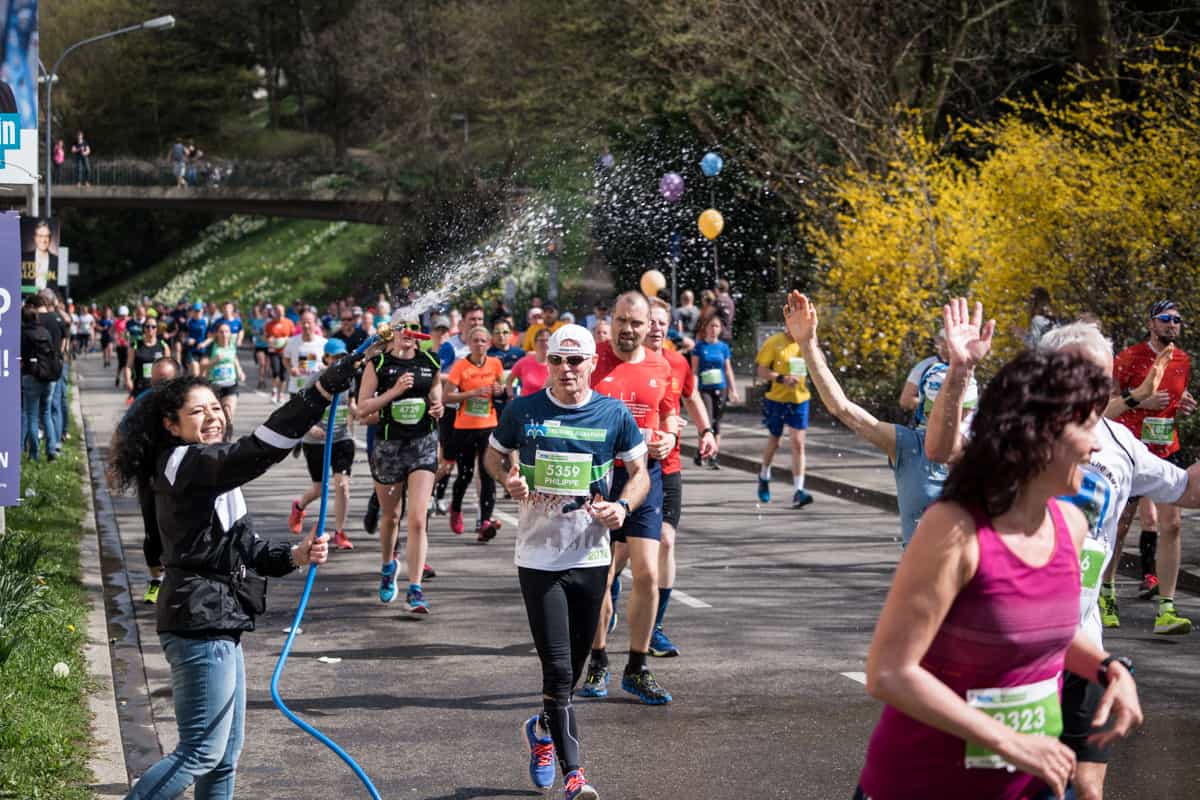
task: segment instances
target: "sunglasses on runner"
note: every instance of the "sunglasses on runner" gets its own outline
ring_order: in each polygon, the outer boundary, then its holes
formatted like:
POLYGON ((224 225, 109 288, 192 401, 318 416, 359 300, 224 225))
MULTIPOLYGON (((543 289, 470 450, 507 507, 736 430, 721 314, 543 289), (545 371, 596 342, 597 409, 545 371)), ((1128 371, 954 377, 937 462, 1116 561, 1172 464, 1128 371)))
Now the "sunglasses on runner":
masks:
POLYGON ((589 360, 589 356, 577 355, 566 356, 556 355, 548 355, 547 358, 548 363, 555 366, 560 366, 564 361, 571 366, 576 367, 589 360))
POLYGON ((1180 316, 1168 314, 1160 314, 1155 317, 1159 322, 1181 325, 1183 320, 1180 316))

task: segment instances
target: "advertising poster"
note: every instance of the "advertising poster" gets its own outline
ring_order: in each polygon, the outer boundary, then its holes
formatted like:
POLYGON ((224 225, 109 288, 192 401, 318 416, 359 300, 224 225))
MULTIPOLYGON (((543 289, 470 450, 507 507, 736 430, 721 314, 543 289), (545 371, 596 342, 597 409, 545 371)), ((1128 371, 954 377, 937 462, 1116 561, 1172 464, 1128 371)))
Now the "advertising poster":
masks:
POLYGON ((37 182, 38 166, 38 0, 0 0, 0 20, 3 24, 3 37, 0 41, 0 184, 33 184, 37 182))
MULTIPOLYGON (((21 326, 20 316, 21 304, 20 230, 18 216, 0 213, 0 407, 19 410, 21 403, 21 372, 19 363, 21 326)), ((12 412, 0 415, 0 506, 13 506, 19 502, 20 484, 20 414, 12 412)))
POLYGON ((56 287, 59 283, 59 221, 55 219, 44 219, 21 217, 19 225, 21 294, 28 295, 47 287, 56 287))

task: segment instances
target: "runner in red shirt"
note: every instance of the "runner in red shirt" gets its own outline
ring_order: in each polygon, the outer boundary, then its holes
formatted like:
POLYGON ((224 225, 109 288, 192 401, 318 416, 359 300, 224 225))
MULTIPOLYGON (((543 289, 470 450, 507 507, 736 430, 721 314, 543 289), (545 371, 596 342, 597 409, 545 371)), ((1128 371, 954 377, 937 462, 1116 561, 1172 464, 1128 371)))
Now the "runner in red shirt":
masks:
MULTIPOLYGON (((630 632, 629 660, 623 674, 622 688, 649 705, 669 704, 672 696, 658 684, 646 664, 657 604, 659 550, 663 526, 663 500, 662 461, 675 447, 678 437, 678 418, 670 396, 671 370, 665 359, 643 347, 649 328, 649 304, 639 292, 621 294, 613 308, 614 341, 597 347, 598 363, 591 380, 593 390, 624 402, 643 433, 649 451, 648 470, 652 487, 643 503, 628 516, 623 527, 612 532, 614 566, 626 549, 634 573, 628 612, 630 632)), ((606 697, 609 674, 606 647, 611 600, 608 591, 596 635, 587 678, 580 692, 583 696, 606 697)), ((614 467, 611 497, 619 497, 628 476, 619 460, 614 467)), ((616 573, 610 569, 608 580, 610 589, 616 573)))
MULTIPOLYGON (((1151 306, 1148 323, 1149 340, 1122 350, 1114 360, 1114 377, 1130 409, 1117 418, 1146 444, 1153 453, 1184 469, 1187 465, 1181 462, 1176 416, 1190 414, 1196 404, 1187 390, 1190 373, 1190 357, 1176 345, 1183 321, 1176 304, 1169 300, 1160 300, 1151 306), (1172 351, 1156 393, 1140 403, 1132 396, 1132 390, 1140 386, 1150 372, 1157 358, 1168 347, 1172 351)), ((1191 632, 1191 621, 1177 615, 1173 600, 1181 557, 1181 513, 1178 505, 1157 503, 1158 531, 1143 529, 1140 546, 1144 576, 1142 591, 1143 597, 1152 597, 1157 588, 1159 606, 1154 631, 1160 634, 1185 634, 1191 632), (1161 551, 1156 547, 1160 538, 1162 545, 1161 551)), ((1121 550, 1132 516, 1128 514, 1122 518, 1118 531, 1117 552, 1121 550)))

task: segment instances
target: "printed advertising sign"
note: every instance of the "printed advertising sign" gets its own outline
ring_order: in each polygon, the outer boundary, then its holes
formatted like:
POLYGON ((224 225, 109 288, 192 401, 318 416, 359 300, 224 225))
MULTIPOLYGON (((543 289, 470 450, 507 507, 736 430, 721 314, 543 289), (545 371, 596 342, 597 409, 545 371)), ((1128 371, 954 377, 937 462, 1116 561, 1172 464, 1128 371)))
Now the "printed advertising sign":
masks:
POLYGON ((21 305, 20 225, 18 217, 12 214, 0 214, 0 406, 11 410, 0 416, 0 506, 13 506, 19 502, 21 445, 20 438, 21 421, 20 414, 10 412, 21 407, 21 372, 19 363, 21 327, 20 313, 21 305))
POLYGON ((21 294, 28 295, 47 287, 59 286, 59 221, 55 219, 42 219, 21 217, 19 230, 21 294))
POLYGON ((38 0, 0 0, 0 21, 3 25, 3 37, 0 41, 0 184, 33 184, 37 182, 38 164, 37 118, 38 114, 38 0))

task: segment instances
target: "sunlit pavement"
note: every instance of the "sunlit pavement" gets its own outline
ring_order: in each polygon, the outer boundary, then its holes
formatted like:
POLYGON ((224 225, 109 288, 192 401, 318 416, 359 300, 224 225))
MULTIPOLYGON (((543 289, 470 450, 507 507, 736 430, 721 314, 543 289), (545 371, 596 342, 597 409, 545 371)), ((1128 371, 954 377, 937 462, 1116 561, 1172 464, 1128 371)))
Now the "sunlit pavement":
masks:
MULTIPOLYGON (((868 737, 880 709, 859 683, 869 639, 897 557, 897 516, 823 494, 803 511, 791 511, 786 487, 777 483, 772 504, 757 503, 752 476, 735 470, 697 470, 685 459, 685 504, 680 536, 678 589, 687 596, 673 600, 666 627, 684 655, 650 664, 676 701, 666 707, 643 707, 613 684, 607 700, 577 699, 585 767, 604 798, 850 798, 868 737)), ((318 575, 316 592, 282 683, 282 694, 295 711, 339 742, 372 776, 383 797, 443 800, 540 796, 527 778, 527 752, 518 738, 518 724, 540 707, 540 677, 512 563, 511 523, 487 546, 449 532, 445 517, 433 518, 430 559, 439 575, 424 587, 434 613, 423 620, 406 617, 400 600, 386 607, 377 600, 378 541, 362 532, 360 521, 370 483, 363 453, 355 462, 349 534, 357 549, 335 553, 318 575)), ((1133 584, 1121 584, 1123 627, 1107 637, 1110 649, 1135 658, 1148 725, 1117 751, 1108 786, 1108 798, 1193 798, 1200 795, 1197 670, 1200 637, 1153 637, 1151 604, 1136 600, 1133 584)), ((244 641, 249 694, 245 744, 238 773, 238 796, 292 798, 367 797, 341 760, 282 718, 271 702, 267 686, 303 583, 300 574, 271 582, 268 610, 244 641)), ((261 534, 285 539, 288 504, 309 483, 302 459, 289 458, 243 491, 261 534)), ((165 750, 176 741, 168 670, 157 645, 151 606, 136 607, 158 736, 165 750)), ((83 407, 95 444, 105 444, 125 403, 95 356, 82 362, 83 407)), ((147 576, 141 553, 142 526, 134 498, 116 498, 129 575, 139 598, 147 576)), ((269 396, 242 391, 237 430, 247 432, 270 413, 269 396)), ((610 649, 614 669, 622 667, 628 630, 622 620, 610 649)), ((1183 595, 1179 611, 1200 621, 1200 603, 1183 595)), ((512 502, 500 503, 502 514, 514 514, 512 502)))

